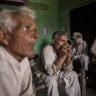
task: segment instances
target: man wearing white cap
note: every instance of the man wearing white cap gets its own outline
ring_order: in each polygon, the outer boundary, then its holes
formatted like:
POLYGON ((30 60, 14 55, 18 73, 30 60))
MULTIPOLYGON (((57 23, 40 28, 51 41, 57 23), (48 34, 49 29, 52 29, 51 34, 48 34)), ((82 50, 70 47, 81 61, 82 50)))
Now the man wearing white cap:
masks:
POLYGON ((81 63, 81 66, 85 68, 86 71, 88 71, 88 63, 89 59, 88 54, 88 50, 86 41, 83 40, 82 35, 82 34, 78 32, 74 32, 73 34, 73 38, 74 42, 72 50, 72 57, 74 61, 77 60, 81 63))

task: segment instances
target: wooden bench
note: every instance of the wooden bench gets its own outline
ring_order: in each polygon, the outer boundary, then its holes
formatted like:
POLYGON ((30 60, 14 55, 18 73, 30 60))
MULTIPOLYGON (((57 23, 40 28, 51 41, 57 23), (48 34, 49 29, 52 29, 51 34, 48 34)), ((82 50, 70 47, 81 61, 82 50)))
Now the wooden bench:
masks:
MULTIPOLYGON (((41 84, 35 87, 36 95, 37 96, 46 96, 47 94, 47 88, 45 84, 41 84)), ((65 84, 63 79, 59 79, 61 80, 58 80, 58 85, 59 95, 62 96, 66 96, 65 88, 65 84)))
POLYGON ((86 80, 87 78, 85 74, 85 66, 81 67, 81 64, 78 62, 73 62, 73 65, 74 69, 77 73, 78 75, 79 73, 79 78, 81 90, 81 96, 86 96, 86 80), (76 63, 77 63, 77 64, 76 65, 76 63))
MULTIPOLYGON (((46 86, 45 84, 40 84, 42 85, 38 85, 36 88, 36 92, 37 91, 41 90, 47 87, 46 86)), ((62 79, 58 80, 58 84, 64 83, 64 81, 65 80, 62 79)))

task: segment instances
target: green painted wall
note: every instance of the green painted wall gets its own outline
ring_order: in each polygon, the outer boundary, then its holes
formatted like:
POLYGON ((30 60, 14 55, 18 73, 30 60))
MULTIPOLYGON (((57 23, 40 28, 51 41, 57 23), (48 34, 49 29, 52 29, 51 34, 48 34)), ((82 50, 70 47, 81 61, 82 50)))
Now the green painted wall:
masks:
MULTIPOLYGON (((60 0, 59 3, 59 14, 60 12, 59 17, 59 26, 60 24, 59 29, 63 29, 61 28, 65 25, 67 28, 67 32, 70 33, 70 16, 69 18, 70 14, 70 10, 81 7, 82 6, 95 2, 96 2, 96 0, 60 0)), ((69 35, 70 35, 70 34, 69 33, 69 35)))
POLYGON ((36 22, 37 26, 37 30, 40 35, 40 37, 37 42, 35 46, 35 49, 37 53, 41 53, 40 52, 44 46, 50 43, 51 43, 51 39, 52 35, 55 30, 58 30, 58 0, 41 0, 43 1, 39 0, 30 0, 29 4, 32 10, 33 9, 36 13, 36 18, 37 16, 36 22), (48 28, 48 35, 44 35, 43 32, 43 27, 46 25, 48 28), (50 23, 53 22, 54 24, 54 26, 52 27, 50 27, 50 23))
POLYGON ((37 1, 31 0, 30 1, 30 7, 34 9, 36 11, 37 17, 36 23, 37 25, 38 31, 40 35, 40 37, 37 42, 35 48, 36 52, 39 53, 43 47, 47 44, 51 43, 51 38, 54 31, 58 29, 62 30, 63 26, 65 25, 67 28, 68 35, 70 38, 70 20, 69 16, 70 14, 70 10, 76 8, 89 4, 93 2, 96 2, 96 0, 42 0, 42 2, 41 4, 41 0, 35 0, 37 1), (48 35, 44 36, 46 35, 43 35, 43 29, 44 25, 47 25, 48 27, 48 31, 49 31, 48 35), (54 22, 54 26, 52 29, 50 26, 50 22, 54 22), (34 5, 31 4, 33 3, 34 5), (42 9, 44 10, 39 10, 42 9), (44 9, 45 7, 45 11, 44 9))
MULTIPOLYGON (((96 2, 96 0, 41 0, 43 1, 39 0, 29 0, 29 5, 31 9, 33 9, 36 13, 36 18, 37 30, 40 36, 40 37, 37 41, 36 46, 35 44, 35 49, 36 53, 40 53, 40 52, 44 46, 50 43, 51 43, 51 39, 52 35, 55 30, 62 29, 64 25, 66 25, 68 34, 71 35, 69 34, 70 32, 70 20, 69 18, 70 10, 76 8, 86 5, 93 2, 96 2), (43 27, 46 25, 48 28, 48 35, 44 35, 43 32, 43 27), (52 27, 50 27, 50 23, 53 22, 54 24, 54 26, 52 27)), ((5 7, 9 9, 13 9, 17 7, 11 6, 2 6, 4 5, 0 6, 0 10, 5 7)))

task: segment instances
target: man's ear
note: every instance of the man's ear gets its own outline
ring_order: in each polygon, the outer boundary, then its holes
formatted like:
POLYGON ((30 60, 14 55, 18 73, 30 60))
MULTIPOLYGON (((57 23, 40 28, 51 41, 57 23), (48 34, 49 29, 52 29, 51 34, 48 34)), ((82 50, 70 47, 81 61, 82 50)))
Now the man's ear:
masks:
POLYGON ((57 46, 57 40, 55 39, 53 39, 52 42, 53 45, 57 46))
POLYGON ((9 44, 8 37, 8 32, 6 30, 0 29, 0 42, 5 45, 8 45, 9 44))
POLYGON ((55 39, 52 39, 52 44, 55 44, 55 39))

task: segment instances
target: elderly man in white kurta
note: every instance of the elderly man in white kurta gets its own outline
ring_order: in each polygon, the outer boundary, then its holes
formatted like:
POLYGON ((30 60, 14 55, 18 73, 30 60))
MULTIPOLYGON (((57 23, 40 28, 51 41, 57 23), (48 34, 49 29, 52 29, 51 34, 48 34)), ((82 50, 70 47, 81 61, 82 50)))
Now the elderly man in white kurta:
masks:
POLYGON ((73 38, 74 42, 72 50, 72 54, 71 54, 74 61, 77 60, 80 62, 82 67, 84 67, 85 70, 88 71, 88 63, 89 59, 88 54, 88 49, 86 41, 83 40, 82 35, 82 34, 78 32, 74 32, 73 34, 73 38))
POLYGON ((92 45, 90 50, 91 52, 94 56, 93 55, 92 61, 95 61, 96 63, 96 37, 92 45))
POLYGON ((79 82, 78 83, 78 78, 77 74, 73 71, 72 70, 73 68, 70 56, 71 52, 71 49, 67 42, 67 35, 63 33, 65 32, 60 31, 56 31, 53 35, 52 38, 52 44, 50 45, 45 46, 43 50, 42 55, 41 53, 37 61, 37 66, 39 70, 38 69, 38 74, 37 74, 40 78, 46 85, 48 89, 47 96, 59 96, 58 87, 58 82, 57 84, 58 79, 62 79, 61 78, 65 81, 65 89, 67 96, 81 96, 79 82), (60 70, 63 66, 63 71, 60 71, 60 70))
POLYGON ((34 96, 32 84, 32 76, 29 64, 28 57, 30 57, 34 56, 35 52, 33 47, 39 35, 38 34, 36 30, 36 26, 34 22, 34 18, 35 16, 34 12, 30 9, 25 7, 21 7, 18 11, 2 10, 4 11, 0 12, 0 48, 0 96, 34 96))

